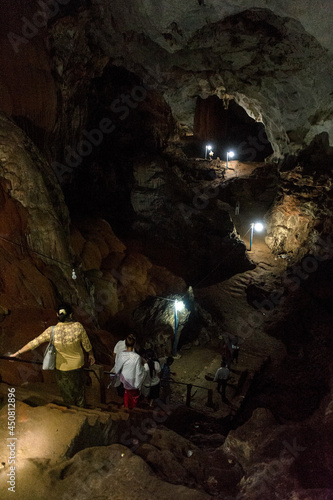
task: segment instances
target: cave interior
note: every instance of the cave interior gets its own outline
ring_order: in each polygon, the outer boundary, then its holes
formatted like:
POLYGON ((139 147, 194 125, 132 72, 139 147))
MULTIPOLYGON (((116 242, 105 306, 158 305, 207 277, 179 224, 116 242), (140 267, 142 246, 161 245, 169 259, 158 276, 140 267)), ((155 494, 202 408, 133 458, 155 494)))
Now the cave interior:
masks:
MULTIPOLYGON (((1 37, 0 122, 0 415, 15 422, 16 455, 5 448, 1 455, 0 490, 6 499, 10 487, 28 500, 83 498, 149 500, 156 498, 248 500, 328 500, 333 498, 332 280, 333 276, 333 128, 332 7, 329 0, 287 3, 283 0, 224 2, 205 0, 167 1, 93 0, 3 0, 0 6, 1 37), (57 303, 68 301, 90 337, 97 367, 86 375, 87 408, 68 407, 60 400, 53 373, 41 371, 42 347, 14 361, 7 356, 55 323, 57 303), (135 331, 138 349, 152 348, 158 358, 174 355, 174 383, 169 404, 125 412, 110 380, 114 345, 135 331), (217 392, 213 377, 221 362, 223 341, 228 347, 238 338, 240 348, 238 363, 232 362, 226 403, 217 392), (16 394, 15 413, 9 413, 8 394, 16 394), (174 301, 184 301, 185 308, 177 313, 174 301)), ((7 423, 0 431, 1 442, 9 438, 7 423)))

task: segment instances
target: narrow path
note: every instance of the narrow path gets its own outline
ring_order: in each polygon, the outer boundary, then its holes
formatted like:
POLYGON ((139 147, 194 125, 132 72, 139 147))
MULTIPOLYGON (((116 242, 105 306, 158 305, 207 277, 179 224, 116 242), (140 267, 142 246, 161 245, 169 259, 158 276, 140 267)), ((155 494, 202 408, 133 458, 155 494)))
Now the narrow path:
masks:
MULTIPOLYGON (((206 390, 193 388, 191 407, 208 411, 218 417, 234 414, 239 408, 251 383, 254 374, 260 371, 267 358, 271 357, 277 361, 285 356, 285 350, 283 344, 265 333, 265 325, 273 319, 269 316, 259 312, 253 305, 248 296, 248 289, 251 285, 256 288, 274 291, 280 284, 280 277, 286 268, 287 263, 273 255, 265 243, 265 229, 260 233, 253 232, 251 253, 250 249, 251 223, 262 220, 263 216, 254 201, 252 210, 242 212, 242 200, 240 200, 240 214, 230 214, 239 235, 247 246, 249 259, 257 266, 253 269, 233 276, 229 279, 206 288, 194 290, 194 294, 205 309, 218 311, 221 318, 219 330, 208 345, 200 347, 193 347, 189 350, 181 350, 181 358, 176 360, 173 365, 177 380, 206 388, 206 390), (230 404, 223 403, 212 379, 221 362, 221 339, 233 339, 236 334, 239 338, 240 346, 239 364, 231 366, 231 376, 226 393, 230 404), (213 389, 213 399, 215 410, 206 407, 208 389, 213 389), (256 314, 259 319, 259 324, 255 323, 256 314)), ((225 182, 235 177, 247 179, 256 168, 266 165, 257 163, 245 164, 234 161, 229 163, 230 168, 225 173, 225 182)), ((174 386, 174 399, 186 399, 186 389, 182 386, 174 386)))

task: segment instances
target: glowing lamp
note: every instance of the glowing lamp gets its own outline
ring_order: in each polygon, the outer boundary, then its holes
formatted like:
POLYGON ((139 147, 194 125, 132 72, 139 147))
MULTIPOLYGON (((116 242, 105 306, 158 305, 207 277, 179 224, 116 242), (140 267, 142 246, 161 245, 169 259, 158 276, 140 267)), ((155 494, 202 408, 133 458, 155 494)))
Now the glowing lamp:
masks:
POLYGON ((228 151, 227 154, 227 156, 226 169, 228 169, 228 162, 229 158, 233 158, 235 154, 234 153, 233 151, 228 151))
POLYGON ((251 252, 253 239, 254 231, 255 230, 256 232, 260 232, 262 231, 264 227, 262 223, 258 222, 256 223, 251 223, 251 230, 250 243, 250 247, 249 249, 251 252))
POLYGON ((205 150, 205 159, 207 159, 207 155, 209 149, 209 152, 212 148, 212 146, 210 145, 206 145, 205 150))
POLYGON ((177 354, 177 313, 178 311, 182 311, 184 308, 184 304, 182 301, 178 301, 177 298, 174 303, 175 317, 175 333, 174 352, 175 357, 177 354))

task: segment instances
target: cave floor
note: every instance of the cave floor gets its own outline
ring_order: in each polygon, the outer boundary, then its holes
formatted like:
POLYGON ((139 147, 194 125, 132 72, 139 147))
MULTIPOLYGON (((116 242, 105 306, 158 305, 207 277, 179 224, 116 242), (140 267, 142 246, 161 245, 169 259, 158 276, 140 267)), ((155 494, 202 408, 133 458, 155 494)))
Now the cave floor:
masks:
POLYGON ((192 347, 191 352, 186 352, 178 359, 174 361, 173 368, 176 374, 174 377, 175 382, 172 386, 172 394, 171 401, 175 404, 184 404, 186 400, 186 386, 176 383, 192 384, 190 407, 196 410, 205 412, 216 418, 221 418, 231 415, 235 415, 242 403, 250 383, 255 373, 260 370, 265 358, 259 355, 249 353, 245 351, 241 352, 237 364, 233 364, 230 369, 230 377, 226 391, 226 395, 227 401, 223 403, 221 395, 217 391, 217 385, 213 380, 216 370, 220 367, 221 357, 220 342, 219 345, 201 348, 202 347, 192 347), (212 390, 212 397, 210 401, 208 396, 208 390, 212 390))

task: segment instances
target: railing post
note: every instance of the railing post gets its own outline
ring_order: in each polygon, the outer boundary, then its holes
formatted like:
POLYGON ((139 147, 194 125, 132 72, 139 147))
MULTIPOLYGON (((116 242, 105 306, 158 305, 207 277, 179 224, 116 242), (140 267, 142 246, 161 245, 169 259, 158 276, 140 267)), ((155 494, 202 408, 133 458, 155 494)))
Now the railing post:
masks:
MULTIPOLYGON (((93 372, 93 375, 91 379, 91 384, 89 392, 93 398, 97 396, 98 403, 106 404, 106 386, 104 378, 104 374, 110 375, 111 372, 107 371, 104 372, 104 366, 96 364, 89 368, 84 368, 89 372, 93 372)), ((213 400, 213 390, 206 387, 191 384, 187 384, 184 382, 177 382, 172 380, 173 383, 184 385, 187 387, 186 394, 186 400, 185 405, 190 408, 192 399, 192 388, 194 387, 207 390, 207 402, 206 406, 215 409, 215 406, 213 400)), ((8 356, 0 355, 0 360, 4 360, 17 363, 19 365, 31 364, 34 365, 41 365, 41 361, 24 360, 12 358, 8 356)), ((42 374, 45 375, 46 371, 42 374)), ((39 373, 41 370, 38 370, 39 373)), ((20 369, 18 369, 19 373, 20 369)))
POLYGON ((192 384, 187 384, 187 388, 186 401, 186 406, 190 407, 191 401, 191 396, 192 384))
POLYGON ((92 377, 92 389, 94 394, 99 394, 99 402, 103 404, 107 403, 106 402, 106 395, 104 379, 104 368, 102 365, 94 364, 91 368, 91 370, 95 372, 95 376, 92 377), (98 383, 98 388, 97 386, 98 383))
POLYGON ((208 393, 207 406, 212 408, 214 407, 213 398, 213 391, 212 389, 208 389, 208 393))

